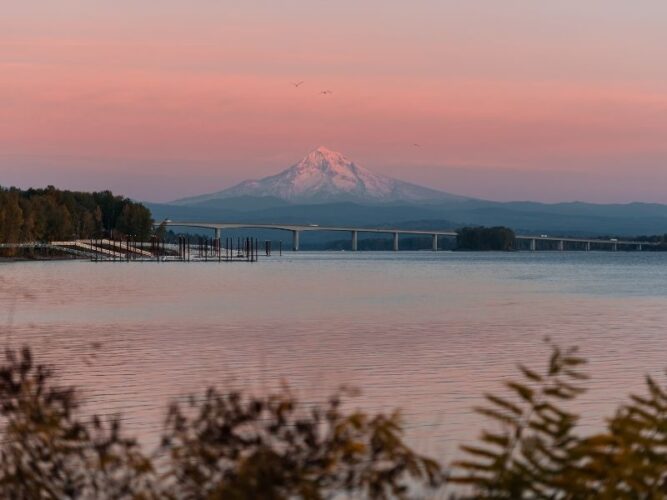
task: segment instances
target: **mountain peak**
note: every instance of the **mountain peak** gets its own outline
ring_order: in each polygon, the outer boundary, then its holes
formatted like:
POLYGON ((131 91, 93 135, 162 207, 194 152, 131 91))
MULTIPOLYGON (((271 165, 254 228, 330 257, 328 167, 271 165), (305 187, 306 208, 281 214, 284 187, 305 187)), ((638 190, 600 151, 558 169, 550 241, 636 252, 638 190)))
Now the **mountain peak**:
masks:
POLYGON ((310 152, 309 154, 318 153, 319 153, 326 156, 329 155, 342 156, 342 154, 329 149, 325 146, 321 146, 310 152))
POLYGON ((329 149, 323 146, 321 146, 306 155, 296 166, 302 165, 309 166, 315 166, 321 168, 340 166, 350 166, 354 164, 341 153, 329 149))
POLYGON ((312 150, 304 159, 315 158, 321 158, 331 162, 349 161, 342 153, 335 151, 331 150, 324 146, 321 146, 316 149, 312 150))
POLYGON ((312 203, 338 201, 352 201, 364 203, 413 202, 449 199, 465 199, 439 191, 394 179, 357 165, 342 154, 321 145, 307 154, 301 161, 276 175, 257 180, 248 180, 223 191, 185 200, 179 200, 180 203, 196 203, 218 198, 227 198, 243 196, 266 197, 275 197, 292 202, 307 202, 312 203))

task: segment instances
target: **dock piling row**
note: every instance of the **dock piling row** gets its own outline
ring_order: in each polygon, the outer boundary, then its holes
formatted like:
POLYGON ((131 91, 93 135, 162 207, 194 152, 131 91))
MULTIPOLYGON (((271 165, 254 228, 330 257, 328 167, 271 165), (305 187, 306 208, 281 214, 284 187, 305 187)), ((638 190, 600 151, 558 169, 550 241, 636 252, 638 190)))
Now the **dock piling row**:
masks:
MULTIPOLYGON (((250 237, 242 238, 225 238, 224 245, 217 232, 215 238, 198 237, 194 244, 191 244, 190 237, 179 235, 174 243, 169 243, 164 239, 153 235, 148 242, 140 242, 135 236, 126 236, 121 239, 98 239, 92 238, 80 243, 90 255, 90 260, 94 262, 216 262, 257 262, 259 257, 259 239, 250 237)), ((271 241, 265 241, 265 256, 271 256, 271 241)))

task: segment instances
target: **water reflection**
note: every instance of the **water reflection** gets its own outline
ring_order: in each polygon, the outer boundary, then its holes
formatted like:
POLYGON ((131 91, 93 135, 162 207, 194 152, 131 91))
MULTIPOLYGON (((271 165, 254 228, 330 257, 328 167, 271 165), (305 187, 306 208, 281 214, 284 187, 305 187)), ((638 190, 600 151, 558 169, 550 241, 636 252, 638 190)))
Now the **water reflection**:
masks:
POLYGON ((514 374, 515 362, 542 364, 547 352, 541 341, 546 334, 562 345, 578 344, 591 360, 591 389, 579 403, 586 416, 583 426, 599 426, 601 412, 608 412, 629 390, 641 388, 644 372, 660 376, 667 358, 663 327, 667 319, 667 256, 652 254, 462 254, 421 252, 412 254, 304 254, 268 260, 255 264, 162 264, 63 262, 0 264, 0 305, 3 319, 15 304, 11 341, 15 344, 30 342, 41 356, 56 364, 65 380, 82 386, 90 409, 105 413, 122 412, 128 425, 147 443, 155 443, 168 399, 199 391, 209 384, 242 386, 261 392, 286 380, 304 399, 321 398, 343 382, 361 387, 364 395, 356 402, 367 409, 403 408, 412 438, 419 446, 450 457, 460 442, 475 437, 481 421, 470 412, 485 391, 496 389, 501 381, 514 374))

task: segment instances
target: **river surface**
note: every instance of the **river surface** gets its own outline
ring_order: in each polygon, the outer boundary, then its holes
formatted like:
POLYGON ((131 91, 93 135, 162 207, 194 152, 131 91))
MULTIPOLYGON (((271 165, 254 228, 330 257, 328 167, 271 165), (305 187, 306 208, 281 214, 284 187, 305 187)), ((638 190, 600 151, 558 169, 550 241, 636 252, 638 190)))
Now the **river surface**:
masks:
POLYGON ((667 253, 582 252, 522 253, 343 252, 294 254, 262 259, 257 263, 94 263, 83 261, 0 263, 0 318, 6 342, 14 346, 30 343, 41 360, 54 364, 64 381, 80 385, 88 410, 104 414, 121 413, 127 426, 148 446, 157 444, 167 403, 213 384, 265 392, 285 381, 306 401, 320 400, 342 383, 357 386, 364 392, 352 404, 373 411, 402 408, 411 442, 421 449, 446 460, 456 455, 459 444, 475 438, 485 421, 471 409, 482 402, 483 392, 500 390, 502 381, 514 376, 517 361, 541 369, 550 353, 542 340, 547 336, 562 346, 578 345, 589 360, 590 389, 577 403, 583 412, 582 431, 600 427, 603 418, 631 391, 642 391, 644 374, 652 374, 662 381, 667 359, 667 253))

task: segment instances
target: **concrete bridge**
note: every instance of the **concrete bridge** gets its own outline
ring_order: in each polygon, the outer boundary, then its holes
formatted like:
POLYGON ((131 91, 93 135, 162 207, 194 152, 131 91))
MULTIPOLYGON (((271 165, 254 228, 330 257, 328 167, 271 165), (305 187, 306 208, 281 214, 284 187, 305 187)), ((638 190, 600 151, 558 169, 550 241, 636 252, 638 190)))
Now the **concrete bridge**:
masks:
MULTIPOLYGON (((215 231, 215 239, 220 238, 222 230, 241 229, 271 229, 292 232, 292 249, 298 252, 300 243, 300 233, 318 231, 325 232, 339 232, 348 233, 351 238, 351 250, 356 251, 358 247, 358 233, 385 234, 393 235, 393 251, 399 251, 399 235, 430 236, 432 240, 432 251, 438 251, 438 238, 443 237, 457 237, 457 231, 429 230, 415 230, 395 228, 370 228, 343 226, 322 226, 314 224, 305 225, 287 224, 278 224, 207 222, 177 221, 166 220, 159 224, 170 227, 183 227, 207 229, 215 231)), ((605 240, 599 239, 583 238, 550 237, 545 235, 516 235, 514 239, 518 242, 525 241, 532 252, 543 248, 545 242, 550 242, 550 246, 555 245, 558 250, 563 251, 568 247, 590 251, 593 245, 606 247, 613 251, 617 251, 619 247, 641 251, 644 246, 657 246, 657 243, 612 239, 605 240)))

